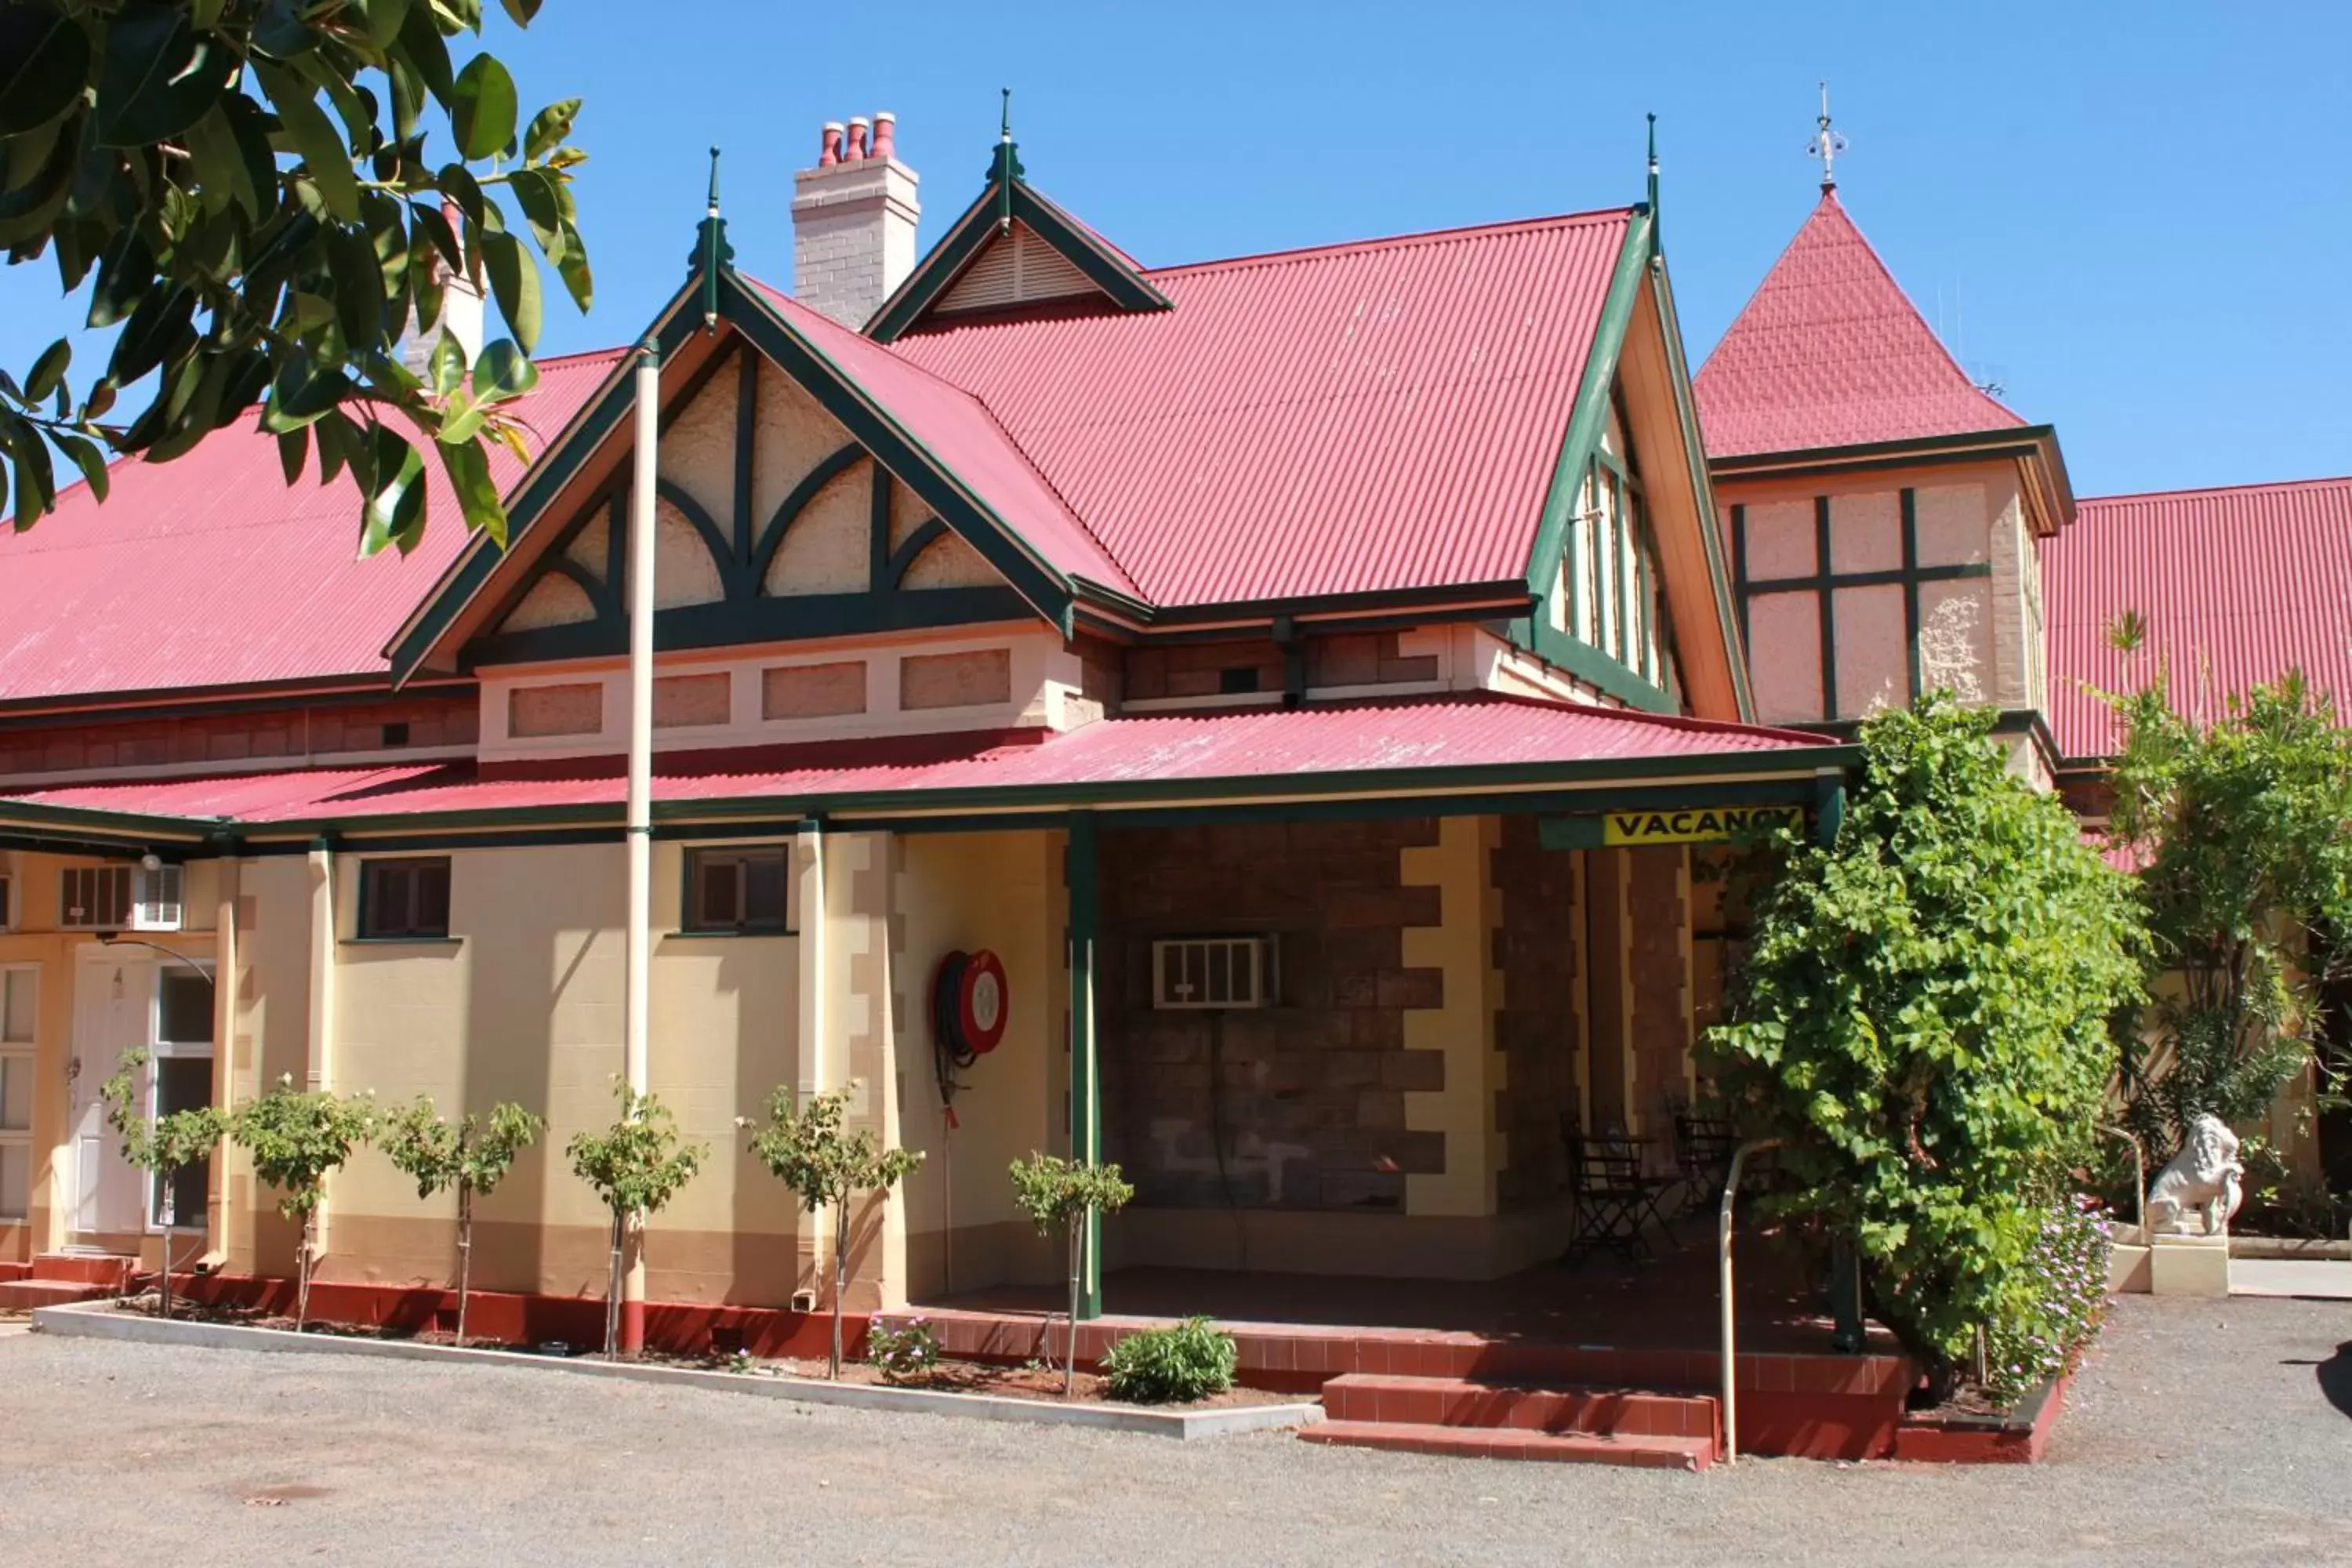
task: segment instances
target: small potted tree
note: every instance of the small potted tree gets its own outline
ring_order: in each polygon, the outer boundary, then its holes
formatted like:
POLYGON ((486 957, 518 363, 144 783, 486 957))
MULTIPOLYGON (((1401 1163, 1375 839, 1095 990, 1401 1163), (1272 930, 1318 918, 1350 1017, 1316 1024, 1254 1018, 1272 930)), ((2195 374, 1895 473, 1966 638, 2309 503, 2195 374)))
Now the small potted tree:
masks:
POLYGON ((373 1129, 374 1109, 367 1097, 342 1098, 326 1090, 297 1091, 290 1074, 284 1074, 269 1092, 242 1107, 230 1121, 230 1136, 252 1156, 257 1176, 284 1194, 278 1204, 280 1215, 301 1225, 298 1259, 297 1333, 307 1328, 307 1310, 315 1248, 315 1221, 327 1177, 342 1166, 355 1149, 368 1142, 373 1129))
MULTIPOLYGON (((116 1071, 100 1088, 106 1120, 121 1140, 121 1152, 127 1163, 148 1175, 154 1189, 166 1190, 179 1173, 209 1158, 226 1133, 228 1118, 212 1106, 188 1108, 149 1121, 135 1104, 137 1079, 151 1058, 144 1048, 134 1048, 124 1055, 116 1071)), ((172 1317, 173 1239, 181 1226, 175 1210, 164 1226, 159 1290, 160 1315, 167 1321, 172 1317)))
POLYGON ((830 1207, 834 1221, 830 1376, 838 1380, 843 1354, 843 1313, 847 1275, 852 1200, 861 1192, 889 1189, 922 1163, 922 1152, 884 1148, 869 1129, 846 1130, 846 1108, 857 1086, 855 1080, 837 1090, 812 1095, 796 1107, 793 1090, 781 1086, 770 1096, 765 1126, 740 1118, 738 1124, 751 1131, 749 1152, 795 1195, 809 1215, 830 1207))
POLYGON ((1092 1164, 1034 1152, 1025 1160, 1014 1162, 1010 1168, 1017 1207, 1033 1221, 1041 1235, 1050 1236, 1057 1226, 1064 1231, 1068 1258, 1069 1316, 1065 1372, 1065 1394, 1073 1392, 1087 1217, 1091 1214, 1118 1212, 1135 1195, 1116 1163, 1092 1164))
POLYGON ((475 1198, 490 1196, 523 1149, 531 1145, 545 1125, 542 1119, 512 1103, 495 1104, 485 1121, 469 1113, 455 1124, 438 1113, 430 1097, 419 1097, 413 1104, 388 1116, 379 1145, 395 1167, 415 1181, 420 1200, 454 1187, 457 1203, 457 1342, 466 1344, 475 1198))
POLYGON ((604 1354, 609 1360, 618 1355, 622 1291, 627 1246, 633 1235, 641 1245, 645 1219, 665 1206, 698 1171, 707 1149, 682 1143, 670 1113, 650 1092, 641 1095, 616 1079, 614 1087, 621 1110, 616 1121, 601 1132, 583 1131, 574 1136, 565 1150, 575 1173, 595 1190, 612 1215, 604 1354))

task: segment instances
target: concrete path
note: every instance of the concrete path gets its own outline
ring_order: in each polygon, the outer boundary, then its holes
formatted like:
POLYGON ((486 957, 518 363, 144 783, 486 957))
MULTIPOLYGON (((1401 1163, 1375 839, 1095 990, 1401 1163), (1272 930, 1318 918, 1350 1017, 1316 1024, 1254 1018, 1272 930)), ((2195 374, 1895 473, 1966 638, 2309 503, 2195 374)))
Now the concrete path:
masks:
POLYGON ((2352 1301, 2352 1260, 2232 1258, 2229 1267, 2231 1296, 2252 1297, 2291 1297, 2352 1301))
POLYGON ((0 1565, 106 1563, 500 1565, 709 1563, 1105 1565, 1305 1564, 1318 1568, 1721 1564, 2299 1563, 2352 1561, 2352 1313, 2332 1301, 2119 1300, 2107 1337, 2078 1380, 2046 1466, 1956 1469, 1766 1459, 1696 1476, 1317 1448, 1276 1434, 1180 1445, 1140 1436, 946 1421, 486 1367, 121 1345, 37 1334, 0 1339, 0 1565))

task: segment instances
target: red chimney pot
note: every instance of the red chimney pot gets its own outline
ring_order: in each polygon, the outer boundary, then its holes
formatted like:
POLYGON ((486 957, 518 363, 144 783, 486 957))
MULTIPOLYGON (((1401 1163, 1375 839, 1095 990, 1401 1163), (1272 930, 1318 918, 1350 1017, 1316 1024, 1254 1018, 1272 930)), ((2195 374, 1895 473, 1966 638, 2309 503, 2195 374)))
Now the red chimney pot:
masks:
POLYGON ((863 116, 853 116, 848 123, 848 135, 844 155, 845 161, 851 162, 864 161, 868 155, 867 140, 868 121, 863 116))
POLYGON ((884 110, 874 115, 872 155, 875 159, 888 160, 895 156, 895 112, 884 110))
POLYGON ((844 128, 840 121, 824 122, 822 132, 822 149, 818 167, 831 166, 841 162, 842 145, 844 128))

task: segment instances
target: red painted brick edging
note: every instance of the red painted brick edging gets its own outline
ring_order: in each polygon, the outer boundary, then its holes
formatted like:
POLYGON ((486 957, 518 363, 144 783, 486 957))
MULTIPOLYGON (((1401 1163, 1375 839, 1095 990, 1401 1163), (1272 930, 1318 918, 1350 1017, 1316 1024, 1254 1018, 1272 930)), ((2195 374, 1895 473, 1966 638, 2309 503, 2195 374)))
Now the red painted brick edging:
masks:
POLYGON ((1900 1461, 1954 1464, 2023 1464, 2042 1461, 2072 1380, 2071 1373, 2048 1385, 2039 1396, 2039 1407, 2019 1412, 2016 1420, 2004 1423, 1949 1418, 1907 1417, 1896 1427, 1891 1458, 1900 1461))
MULTIPOLYGON (((651 1302, 645 1304, 646 1350, 689 1357, 744 1351, 764 1357, 824 1355, 830 1345, 831 1320, 827 1313, 805 1314, 769 1308, 699 1303, 651 1302)), ((603 1343, 605 1307, 603 1299, 477 1291, 469 1295, 467 1337, 526 1348, 555 1341, 583 1349, 603 1343)), ((320 1281, 310 1287, 310 1315, 314 1321, 383 1330, 394 1335, 454 1331, 457 1311, 455 1292, 439 1288, 320 1281)), ((271 1277, 174 1275, 174 1291, 194 1302, 291 1315, 295 1305, 296 1281, 271 1277)), ((845 1353, 862 1355, 866 1319, 862 1313, 845 1315, 845 1353)))

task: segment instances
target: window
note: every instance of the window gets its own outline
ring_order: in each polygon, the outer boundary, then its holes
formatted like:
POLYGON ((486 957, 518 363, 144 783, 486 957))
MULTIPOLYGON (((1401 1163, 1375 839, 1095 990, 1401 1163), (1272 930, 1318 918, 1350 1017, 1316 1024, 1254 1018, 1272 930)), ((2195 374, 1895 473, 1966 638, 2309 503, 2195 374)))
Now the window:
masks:
POLYGON ((362 868, 357 936, 362 940, 445 939, 449 933, 450 862, 446 857, 364 860, 362 868))
POLYGON ((67 868, 61 876, 60 927, 70 930, 169 931, 179 930, 183 922, 183 868, 174 865, 139 866, 107 865, 67 868))
POLYGON ((16 910, 14 901, 15 892, 13 878, 0 874, 0 932, 14 929, 16 910))
MULTIPOLYGON (((148 1089, 150 1116, 157 1118, 214 1103, 215 990, 210 971, 171 963, 157 967, 152 1050, 153 1065, 148 1089)), ((157 1178, 150 1193, 150 1224, 162 1228, 200 1228, 205 1223, 210 1162, 205 1159, 181 1169, 168 1183, 157 1178)))
POLYGON ((703 933, 785 933, 791 931, 789 847, 779 845, 690 850, 688 855, 687 930, 703 933))
POLYGON ((61 926, 69 929, 122 929, 130 924, 132 867, 125 866, 68 868, 61 876, 61 926))
POLYGON ((0 968, 0 1220, 22 1221, 28 1216, 38 971, 30 967, 0 968))

